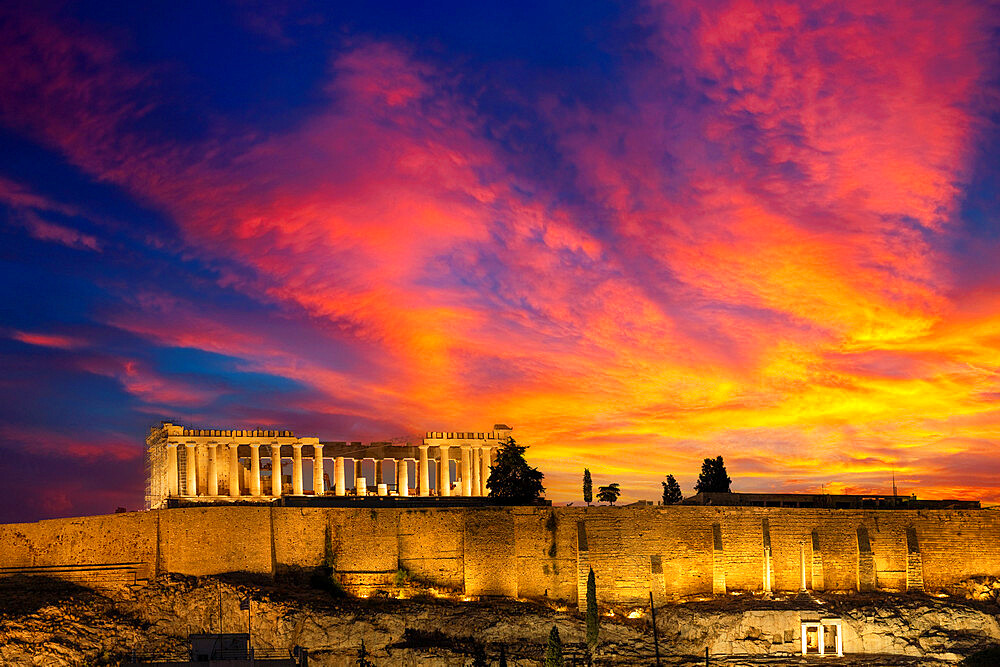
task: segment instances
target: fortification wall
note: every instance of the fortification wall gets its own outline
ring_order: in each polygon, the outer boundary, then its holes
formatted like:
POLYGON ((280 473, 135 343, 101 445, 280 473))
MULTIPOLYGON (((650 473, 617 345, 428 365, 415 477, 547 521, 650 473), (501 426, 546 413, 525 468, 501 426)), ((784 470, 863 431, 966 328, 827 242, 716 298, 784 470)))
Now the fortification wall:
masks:
POLYGON ((326 537, 329 528, 331 544, 336 544, 340 537, 329 513, 323 509, 303 508, 274 508, 269 511, 273 528, 274 562, 275 573, 280 575, 292 572, 312 569, 324 560, 326 537))
POLYGON ((400 566, 410 573, 414 578, 456 590, 461 590, 465 582, 464 565, 465 512, 461 510, 416 509, 400 512, 398 542, 400 566))
POLYGON ((518 594, 525 597, 543 597, 547 595, 554 599, 575 601, 577 593, 577 569, 578 565, 577 528, 575 518, 559 509, 516 508, 512 510, 514 531, 514 555, 518 594))
POLYGON ((41 521, 36 523, 0 525, 0 574, 25 572, 58 576, 81 581, 101 581, 106 579, 109 572, 118 572, 111 579, 119 583, 130 583, 153 576, 158 558, 157 515, 144 512, 132 512, 117 514, 41 521))
POLYGON ((652 591, 658 601, 739 590, 797 591, 803 582, 817 590, 903 590, 925 587, 933 590, 976 575, 1000 576, 1000 512, 989 510, 874 511, 774 508, 696 507, 443 508, 439 509, 350 508, 304 508, 221 506, 151 511, 0 526, 0 573, 30 570, 58 572, 67 568, 130 567, 138 573, 174 572, 196 576, 243 570, 268 575, 315 568, 325 560, 328 539, 335 570, 346 585, 359 588, 385 586, 401 566, 417 579, 473 595, 540 596, 576 604, 590 568, 594 569, 600 601, 640 605, 652 591))
POLYGON ((272 572, 272 559, 270 509, 266 507, 234 507, 220 515, 216 507, 200 507, 149 512, 159 517, 160 559, 157 572, 172 572, 194 575, 204 575, 238 570, 247 572, 268 574, 272 572))

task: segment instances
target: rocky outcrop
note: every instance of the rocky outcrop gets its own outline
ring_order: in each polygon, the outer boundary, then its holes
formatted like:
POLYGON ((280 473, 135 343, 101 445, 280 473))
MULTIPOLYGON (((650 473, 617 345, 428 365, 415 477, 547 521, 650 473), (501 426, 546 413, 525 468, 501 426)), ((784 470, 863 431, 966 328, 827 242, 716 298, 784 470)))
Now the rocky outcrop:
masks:
MULTIPOLYGON (((344 666, 354 664, 362 638, 376 665, 470 665, 478 643, 495 662, 501 644, 506 649, 509 665, 539 665, 550 629, 555 624, 568 651, 581 658, 586 627, 580 615, 541 604, 509 600, 473 601, 440 591, 395 590, 407 598, 336 599, 324 591, 261 579, 164 577, 147 585, 99 592, 60 582, 38 579, 0 580, 0 663, 7 665, 87 665, 118 664, 133 651, 145 654, 175 654, 184 650, 188 633, 247 631, 247 612, 240 610, 240 597, 251 596, 251 629, 255 646, 288 648, 298 644, 310 650, 310 665, 344 666)), ((799 629, 802 618, 837 617, 843 622, 845 657, 838 665, 946 664, 1000 639, 995 608, 922 596, 872 596, 766 599, 744 596, 658 607, 657 624, 664 665, 703 665, 706 646, 713 656, 712 665, 786 664, 799 661, 799 629)), ((601 645, 595 654, 596 664, 615 665, 651 664, 654 649, 648 611, 636 609, 601 617, 601 645)))
POLYGON ((964 580, 952 585, 947 588, 947 593, 953 596, 960 597, 971 600, 996 602, 1000 600, 1000 579, 995 577, 981 576, 964 580))
POLYGON ((1000 642, 1000 629, 995 612, 959 603, 921 596, 856 596, 800 597, 789 600, 741 600, 672 606, 658 609, 658 629, 676 652, 696 653, 708 646, 712 654, 734 655, 798 655, 801 649, 800 630, 802 621, 826 618, 840 618, 843 630, 843 649, 846 654, 863 655, 891 655, 954 662, 982 647, 1000 642))

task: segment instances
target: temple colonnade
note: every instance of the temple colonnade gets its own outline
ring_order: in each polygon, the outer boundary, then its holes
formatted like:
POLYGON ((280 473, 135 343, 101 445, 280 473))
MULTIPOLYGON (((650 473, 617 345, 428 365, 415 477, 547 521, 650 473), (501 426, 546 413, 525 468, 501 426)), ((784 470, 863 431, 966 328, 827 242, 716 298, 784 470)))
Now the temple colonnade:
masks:
POLYGON ((150 451, 165 450, 163 487, 158 495, 162 498, 276 498, 285 495, 348 495, 473 497, 490 495, 487 485, 490 466, 504 436, 502 432, 478 433, 429 433, 421 445, 409 445, 346 443, 322 443, 316 438, 298 438, 287 431, 237 431, 195 430, 164 424, 162 438, 158 441, 151 434, 150 451), (372 481, 362 472, 365 460, 374 461, 375 473, 372 481), (312 490, 305 491, 306 461, 311 468, 312 490), (332 461, 332 475, 327 472, 326 461, 332 461), (391 472, 385 473, 386 462, 391 462, 391 472), (290 468, 291 476, 282 474, 290 468))

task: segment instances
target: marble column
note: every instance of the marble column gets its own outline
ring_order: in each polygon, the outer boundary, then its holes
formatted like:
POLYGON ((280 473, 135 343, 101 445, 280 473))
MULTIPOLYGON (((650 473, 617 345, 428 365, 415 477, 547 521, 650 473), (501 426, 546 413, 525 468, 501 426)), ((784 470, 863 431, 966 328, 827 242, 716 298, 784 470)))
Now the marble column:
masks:
POLYGON ((261 495, 261 478, 260 455, 259 451, 260 447, 260 443, 250 443, 251 457, 250 481, 249 488, 251 496, 257 497, 261 495))
POLYGON ((355 491, 356 495, 361 496, 367 495, 367 480, 363 473, 363 459, 355 459, 355 491))
POLYGON ((166 456, 166 461, 167 495, 171 497, 179 496, 178 467, 177 453, 178 443, 167 443, 166 456))
POLYGON ((471 447, 468 445, 461 445, 461 483, 462 487, 461 496, 472 496, 472 480, 471 465, 474 465, 471 458, 471 447))
POLYGON ((197 467, 196 462, 196 443, 185 443, 186 463, 186 496, 197 496, 197 476, 196 471, 197 467))
POLYGON ((313 445, 314 452, 313 463, 313 486, 315 495, 320 496, 325 494, 323 474, 323 445, 319 443, 313 445))
POLYGON ((336 457, 334 461, 334 476, 335 494, 338 496, 342 496, 346 495, 345 473, 344 466, 344 457, 336 457))
POLYGON ((299 443, 292 444, 293 450, 293 468, 292 472, 293 488, 293 495, 303 495, 303 481, 302 458, 302 449, 303 445, 299 443))
POLYGON ((489 491, 487 484, 489 478, 492 452, 492 448, 488 446, 484 446, 482 449, 482 458, 481 465, 482 467, 480 475, 481 494, 484 498, 489 495, 489 491))
POLYGON ((282 496, 282 476, 281 453, 281 445, 273 442, 270 446, 271 458, 271 495, 276 498, 282 496))
POLYGON ((451 489, 451 480, 449 454, 450 445, 439 445, 440 465, 439 486, 439 495, 443 497, 450 497, 451 489))
POLYGON ((380 496, 384 496, 388 495, 388 486, 384 478, 384 467, 385 459, 375 459, 376 471, 376 493, 380 496))
POLYGON ((471 495, 477 497, 482 495, 481 488, 481 445, 472 445, 472 470, 471 495))
POLYGON ((210 496, 218 496, 217 443, 208 443, 207 460, 207 494, 210 496))
POLYGON ((397 494, 403 497, 408 496, 408 463, 406 458, 396 460, 396 478, 397 494))
POLYGON ((236 498, 240 497, 240 476, 241 468, 238 456, 238 443, 229 443, 230 460, 229 483, 229 497, 236 498))
MULTIPOLYGON (((419 445, 419 452, 418 476, 419 488, 419 496, 430 496, 429 492, 428 445, 419 445)), ((176 466, 173 467, 176 471, 176 466)))

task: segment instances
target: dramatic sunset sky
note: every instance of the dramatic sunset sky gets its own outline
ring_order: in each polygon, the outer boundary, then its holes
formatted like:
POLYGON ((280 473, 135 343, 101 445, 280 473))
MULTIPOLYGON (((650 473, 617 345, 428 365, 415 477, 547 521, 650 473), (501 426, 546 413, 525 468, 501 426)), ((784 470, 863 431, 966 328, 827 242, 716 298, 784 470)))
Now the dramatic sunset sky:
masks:
POLYGON ((1000 6, 984 1, 795 2, 732 0, 653 2, 218 3, 172 2, 4 2, 0 15, 0 522, 104 512, 143 504, 143 436, 162 419, 204 428, 281 428, 330 440, 384 439, 432 430, 488 430, 496 422, 511 423, 555 501, 578 501, 582 469, 591 468, 596 485, 620 482, 624 500, 655 499, 668 472, 690 493, 703 457, 723 454, 737 491, 889 491, 893 470, 901 493, 1000 500, 1000 6))

